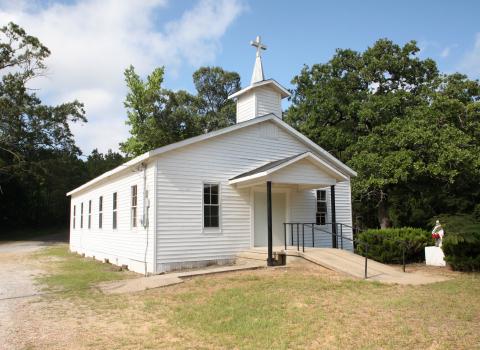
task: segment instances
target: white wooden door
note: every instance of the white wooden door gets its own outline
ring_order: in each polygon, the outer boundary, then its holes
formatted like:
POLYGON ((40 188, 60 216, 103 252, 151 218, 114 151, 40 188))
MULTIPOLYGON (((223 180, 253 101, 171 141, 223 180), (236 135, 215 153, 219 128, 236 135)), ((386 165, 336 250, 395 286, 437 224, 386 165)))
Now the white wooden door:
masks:
MULTIPOLYGON (((266 192, 254 192, 254 247, 262 247, 267 246, 268 241, 267 206, 267 196, 266 192)), ((273 246, 284 246, 284 234, 283 223, 286 222, 286 193, 272 193, 272 230, 273 246)))

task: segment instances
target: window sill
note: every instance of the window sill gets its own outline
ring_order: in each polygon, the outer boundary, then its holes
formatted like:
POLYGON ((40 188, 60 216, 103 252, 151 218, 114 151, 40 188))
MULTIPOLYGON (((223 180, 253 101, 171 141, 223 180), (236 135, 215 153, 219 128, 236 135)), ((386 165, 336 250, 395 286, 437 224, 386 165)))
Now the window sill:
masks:
POLYGON ((203 228, 202 231, 203 234, 210 234, 219 235, 223 233, 221 229, 222 228, 203 228))

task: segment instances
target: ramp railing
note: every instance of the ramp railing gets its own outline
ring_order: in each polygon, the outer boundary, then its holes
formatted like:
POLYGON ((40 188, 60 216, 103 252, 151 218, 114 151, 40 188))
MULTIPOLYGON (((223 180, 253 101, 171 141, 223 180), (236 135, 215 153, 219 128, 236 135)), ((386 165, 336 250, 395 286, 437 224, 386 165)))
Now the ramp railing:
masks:
POLYGON ((311 233, 312 245, 313 249, 315 246, 315 235, 317 232, 317 239, 319 238, 318 235, 327 234, 337 241, 337 248, 340 240, 340 249, 344 249, 344 240, 352 243, 352 249, 358 245, 362 245, 365 259, 364 276, 365 280, 368 276, 368 245, 366 242, 353 238, 348 237, 344 235, 344 227, 352 229, 352 233, 359 230, 351 226, 340 223, 328 223, 324 225, 318 225, 315 223, 287 222, 284 225, 284 240, 285 250, 287 250, 288 242, 288 236, 290 236, 290 246, 296 246, 297 251, 300 251, 300 238, 301 240, 301 251, 305 253, 305 236, 306 228, 311 233), (321 228, 328 225, 337 228, 331 232, 321 228))

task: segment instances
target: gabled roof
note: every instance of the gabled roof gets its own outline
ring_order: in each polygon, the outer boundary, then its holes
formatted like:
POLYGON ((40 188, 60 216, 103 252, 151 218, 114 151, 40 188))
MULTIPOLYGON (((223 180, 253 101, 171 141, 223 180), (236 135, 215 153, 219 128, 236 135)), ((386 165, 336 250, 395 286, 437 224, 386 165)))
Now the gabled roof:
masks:
POLYGON ((267 172, 268 170, 273 169, 291 160, 295 159, 304 154, 308 152, 304 152, 293 156, 270 162, 264 165, 250 171, 241 174, 234 177, 230 179, 230 181, 250 176, 255 175, 259 173, 267 172))
POLYGON ((350 176, 355 176, 358 174, 346 165, 289 125, 273 114, 269 114, 264 116, 258 117, 221 129, 187 139, 149 151, 95 178, 75 189, 67 193, 67 197, 104 180, 109 178, 125 170, 149 161, 152 157, 199 142, 232 132, 242 128, 268 121, 274 122, 277 125, 306 145, 312 148, 319 156, 341 172, 350 176))
POLYGON ((291 95, 289 91, 283 87, 283 86, 273 79, 268 79, 262 81, 256 82, 241 90, 229 96, 228 95, 228 99, 232 99, 237 98, 247 92, 253 89, 263 86, 267 86, 267 85, 273 88, 279 92, 281 96, 281 98, 289 97, 291 95))
POLYGON ((335 179, 341 181, 346 180, 349 178, 318 157, 311 152, 307 151, 296 155, 271 162, 257 168, 234 177, 229 180, 229 184, 233 184, 241 182, 248 181, 270 175, 303 159, 308 159, 319 168, 331 174, 335 179))

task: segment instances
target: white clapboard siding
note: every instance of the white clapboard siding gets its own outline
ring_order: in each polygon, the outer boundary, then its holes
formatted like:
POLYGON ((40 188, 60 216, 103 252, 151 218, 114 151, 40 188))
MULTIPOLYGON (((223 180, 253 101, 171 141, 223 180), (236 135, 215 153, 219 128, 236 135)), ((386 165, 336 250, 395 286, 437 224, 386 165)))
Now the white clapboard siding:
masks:
POLYGON ((143 197, 144 183, 142 170, 129 169, 121 174, 73 195, 71 199, 70 246, 70 250, 74 252, 83 253, 87 256, 102 260, 107 259, 112 263, 118 265, 128 265, 129 269, 141 273, 145 272, 145 261, 149 272, 154 272, 154 214, 154 186, 155 166, 152 162, 147 168, 147 188, 150 201, 150 207, 149 211, 150 225, 148 229, 143 228, 140 221, 142 217, 144 201, 143 197), (131 228, 131 189, 132 185, 137 185, 137 228, 131 228), (112 210, 114 192, 117 192, 117 230, 112 228, 113 215, 112 210), (103 228, 99 228, 99 196, 103 196, 103 228), (88 229, 88 200, 92 200, 92 217, 91 228, 88 229), (80 228, 80 209, 82 201, 84 205, 84 211, 83 228, 80 228), (76 225, 73 229, 73 209, 76 205, 76 225))
POLYGON ((158 227, 157 250, 157 259, 160 270, 168 268, 167 264, 183 261, 217 260, 231 258, 236 252, 251 248, 251 206, 250 189, 238 189, 228 183, 229 179, 263 165, 268 162, 305 152, 306 146, 270 122, 272 128, 278 128, 277 132, 271 134, 277 136, 268 138, 262 137, 264 131, 256 126, 247 127, 225 135, 164 154, 158 158, 157 182, 157 223, 158 227), (202 220, 202 194, 204 182, 221 183, 221 232, 204 232, 202 220))
POLYGON ((281 102, 281 98, 280 93, 276 91, 270 87, 260 87, 255 90, 257 103, 257 116, 261 116, 266 115, 272 113, 276 115, 277 117, 282 118, 281 102))
MULTIPOLYGON (((293 190, 291 194, 291 205, 290 212, 291 222, 310 222, 312 223, 316 221, 316 190, 311 190, 297 191, 293 190)), ((350 181, 338 182, 335 186, 336 222, 352 227, 351 204, 350 181)), ((315 247, 332 247, 332 235, 317 230, 314 232, 315 238, 315 247)), ((332 216, 331 208, 331 196, 330 187, 321 188, 326 191, 327 207, 327 220, 330 224, 332 216)), ((305 246, 310 247, 313 245, 312 235, 310 226, 305 226, 305 246)), ((343 225, 343 236, 352 239, 352 229, 343 225)), ((343 241, 343 248, 353 250, 352 242, 345 239, 343 241)), ((328 232, 332 232, 331 224, 323 226, 315 226, 328 232)), ((293 245, 297 244, 296 228, 294 225, 293 245)), ((288 229, 288 242, 291 242, 291 226, 288 229)), ((300 232, 300 245, 302 237, 300 232)), ((338 245, 340 248, 340 238, 338 245)))
MULTIPOLYGON (((335 188, 336 220, 338 223, 342 223, 350 227, 343 226, 343 235, 352 239, 353 233, 351 227, 353 227, 352 222, 351 192, 350 181, 345 181, 336 184, 335 188)), ((347 249, 353 250, 353 246, 352 242, 347 240, 343 240, 343 247, 347 249)))
MULTIPOLYGON (((233 258, 235 254, 252 246, 251 217, 251 207, 250 188, 240 189, 228 184, 229 179, 270 162, 311 150, 306 146, 271 122, 267 120, 265 125, 256 125, 237 130, 231 133, 165 153, 157 157, 157 246, 157 272, 174 269, 194 262, 211 261, 219 262, 233 258), (220 183, 221 205, 220 210, 221 222, 219 231, 203 230, 202 203, 203 183, 220 183)), ((305 221, 315 221, 315 191, 302 191, 293 198, 292 210, 296 217, 305 221)))
POLYGON ((284 168, 277 171, 271 175, 271 181, 275 183, 296 184, 313 184, 320 183, 323 185, 330 185, 335 183, 335 180, 331 178, 331 176, 314 165, 309 160, 303 159, 289 166, 284 168))
POLYGON ((239 123, 247 120, 252 119, 256 116, 256 102, 255 95, 253 91, 244 94, 239 97, 237 103, 236 107, 237 123, 239 123))
POLYGON ((237 105, 237 123, 252 119, 258 116, 263 116, 269 114, 275 114, 277 117, 282 118, 281 100, 281 96, 279 92, 268 86, 260 87, 245 93, 238 98, 237 105))

